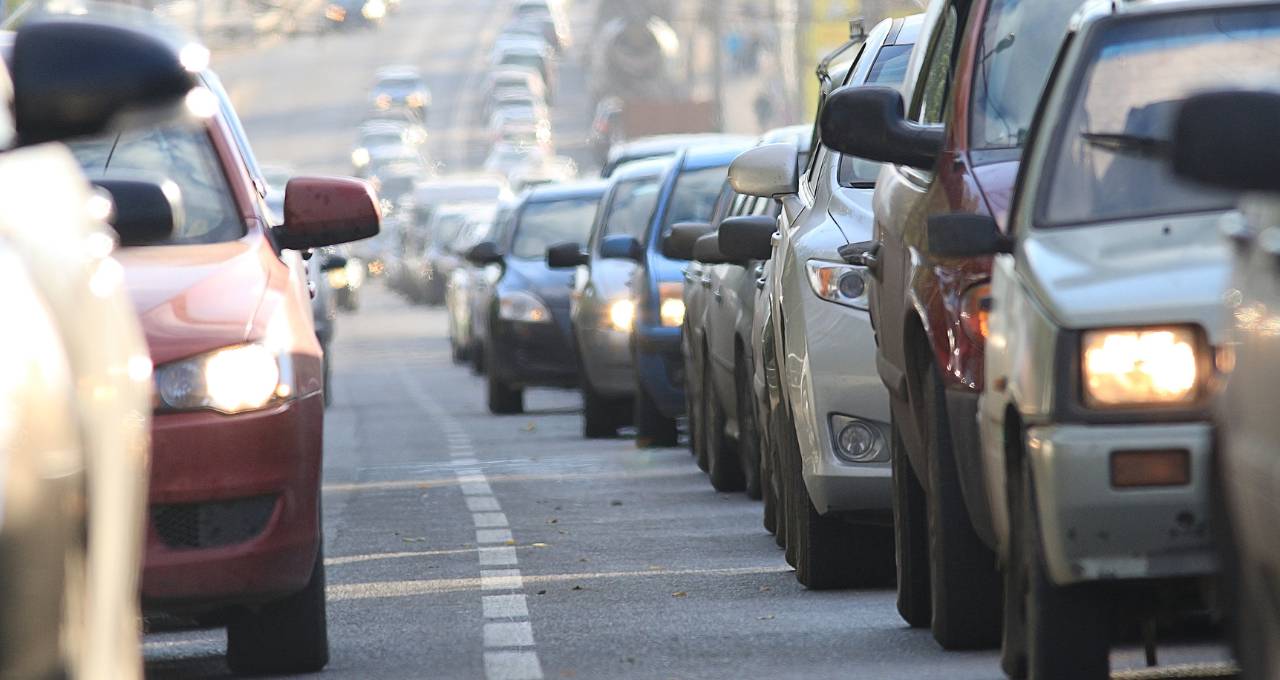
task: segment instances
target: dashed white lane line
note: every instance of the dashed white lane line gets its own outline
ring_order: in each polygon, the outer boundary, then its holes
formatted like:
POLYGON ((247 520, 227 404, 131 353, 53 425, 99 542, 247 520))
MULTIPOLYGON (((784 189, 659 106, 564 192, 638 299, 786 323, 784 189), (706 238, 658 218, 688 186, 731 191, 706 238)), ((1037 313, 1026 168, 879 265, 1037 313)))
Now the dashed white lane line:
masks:
POLYGON ((502 510, 496 499, 491 496, 472 496, 465 499, 469 511, 474 513, 479 512, 496 512, 502 510))
POLYGON ((512 533, 509 529, 478 529, 476 532, 476 544, 510 543, 514 541, 512 533))
POLYGON ((501 622, 485 623, 483 628, 484 647, 491 648, 529 647, 535 645, 530 621, 520 621, 518 622, 501 622))
POLYGON ((523 586, 523 580, 519 569, 508 569, 504 570, 481 570, 481 590, 521 590, 523 586))
POLYGON ((500 512, 480 512, 472 514, 474 523, 477 528, 483 528, 504 527, 508 526, 508 520, 505 514, 500 512))
POLYGON ((488 680, 540 680, 543 676, 539 660, 535 651, 496 651, 484 653, 486 676, 488 680))
POLYGON ((479 562, 481 566, 513 566, 517 564, 518 560, 515 548, 511 546, 497 546, 495 547, 482 547, 478 548, 479 556, 479 562))
POLYGON ((485 618, 527 618, 529 615, 525 594, 508 594, 506 595, 486 595, 482 597, 483 614, 485 618))
POLYGON ((487 481, 482 481, 474 482, 460 482, 459 487, 462 493, 467 496, 492 496, 492 490, 487 481))
POLYGON ((458 458, 452 461, 454 465, 470 465, 472 466, 478 464, 479 461, 473 457, 469 457, 467 458, 458 458))

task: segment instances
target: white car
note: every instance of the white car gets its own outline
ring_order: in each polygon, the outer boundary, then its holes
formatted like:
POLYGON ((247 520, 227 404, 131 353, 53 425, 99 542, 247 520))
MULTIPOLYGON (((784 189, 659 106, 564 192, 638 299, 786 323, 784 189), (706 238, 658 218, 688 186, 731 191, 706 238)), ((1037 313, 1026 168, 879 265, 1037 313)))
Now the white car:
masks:
POLYGON ((989 217, 935 215, 928 224, 930 247, 942 257, 994 255, 990 308, 976 311, 988 331, 985 355, 985 389, 979 401, 982 461, 1005 583, 1005 671, 1034 678, 1108 678, 1112 627, 1160 613, 1155 603, 1173 603, 1216 571, 1209 497, 1213 434, 1209 406, 1220 377, 1230 245, 1220 237, 1219 226, 1239 221, 1235 195, 1175 178, 1163 159, 1179 102, 1199 90, 1268 83, 1280 67, 1280 35, 1257 27, 1274 25, 1280 15, 1278 3, 1153 1, 1140 4, 1088 3, 1074 19, 1034 126, 1012 204, 1008 235, 989 217), (1134 79, 1132 73, 1158 71, 1162 77, 1134 79))
MULTIPOLYGON (((764 293, 770 318, 774 368, 778 376, 779 399, 770 434, 776 459, 773 474, 779 477, 789 552, 794 553, 797 580, 813 589, 878 584, 893 580, 893 536, 885 520, 891 516, 888 399, 876 373, 874 332, 867 309, 867 269, 844 262, 839 248, 872 238, 871 201, 879 164, 843 155, 821 145, 816 148, 802 178, 798 176, 795 145, 765 145, 745 153, 730 167, 730 181, 739 193, 782 200, 778 224, 759 223, 760 247, 752 259, 767 259, 764 293), (777 229, 772 248, 766 238, 777 229)), ((881 22, 868 35, 858 58, 851 66, 842 84, 897 86, 923 21, 918 16, 881 22)), ((720 229, 722 249, 748 241, 728 234, 727 224, 720 229)))

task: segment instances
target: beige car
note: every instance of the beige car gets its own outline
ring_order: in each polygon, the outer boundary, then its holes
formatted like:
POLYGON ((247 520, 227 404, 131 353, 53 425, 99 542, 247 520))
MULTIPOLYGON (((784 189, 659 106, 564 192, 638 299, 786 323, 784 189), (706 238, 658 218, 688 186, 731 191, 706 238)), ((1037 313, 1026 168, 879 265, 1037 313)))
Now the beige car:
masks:
POLYGON ((172 48, 137 32, 82 21, 34 23, 19 31, 9 62, 18 66, 11 82, 7 69, 0 68, 0 96, 15 99, 16 118, 0 106, 0 148, 24 147, 0 154, 0 277, 7 323, 0 344, 7 370, 0 372, 0 599, 0 677, 136 678, 141 675, 138 588, 146 491, 151 393, 151 364, 133 307, 125 293, 123 268, 112 256, 117 241, 104 219, 120 220, 122 242, 162 238, 171 230, 177 202, 159 184, 143 180, 129 183, 129 196, 148 199, 114 207, 104 191, 92 189, 69 152, 55 141, 102 131, 132 106, 123 93, 144 94, 151 103, 178 104, 195 84, 172 48), (92 63, 111 72, 99 88, 79 91, 95 117, 73 119, 39 105, 79 80, 79 75, 38 67, 52 50, 73 50, 72 63, 92 63), (124 49, 135 57, 126 64, 114 56, 124 49))

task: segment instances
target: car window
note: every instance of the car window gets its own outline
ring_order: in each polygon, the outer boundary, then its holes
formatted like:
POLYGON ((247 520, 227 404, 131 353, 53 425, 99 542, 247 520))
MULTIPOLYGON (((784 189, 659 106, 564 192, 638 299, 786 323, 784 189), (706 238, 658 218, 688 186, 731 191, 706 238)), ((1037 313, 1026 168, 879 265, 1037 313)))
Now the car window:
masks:
POLYGON ((564 242, 584 243, 589 236, 593 219, 599 203, 599 197, 583 197, 549 202, 528 203, 523 210, 515 227, 515 234, 511 252, 512 257, 531 259, 544 259, 548 247, 564 242))
POLYGON ((430 230, 430 238, 443 246, 447 246, 456 240, 461 232, 468 222, 468 218, 465 214, 453 213, 437 215, 430 230))
POLYGON ((1058 126, 1046 167, 1053 168, 1040 188, 1041 226, 1074 224, 1230 208, 1237 199, 1230 193, 1213 190, 1174 177, 1165 158, 1172 122, 1181 101, 1194 92, 1209 89, 1264 89, 1280 69, 1280 9, 1189 13, 1143 20, 1122 20, 1101 29, 1083 56, 1084 67, 1065 100, 1071 108, 1063 124, 1058 126))
POLYGON ((994 0, 988 11, 980 36, 973 76, 974 90, 971 107, 970 145, 976 149, 1017 148, 1023 145, 1049 74, 1066 32, 1069 20, 1081 3, 1081 0, 1056 0, 1050 3, 1031 0, 994 0))
POLYGON ((954 5, 949 5, 944 12, 934 42, 931 46, 923 67, 923 81, 912 119, 925 124, 940 124, 943 120, 952 72, 952 66, 958 21, 954 5))
MULTIPOLYGON (((895 86, 901 85, 906 74, 912 48, 910 43, 900 45, 888 45, 881 49, 869 72, 867 84, 895 86)), ((881 163, 842 154, 837 171, 837 181, 842 186, 852 188, 873 188, 879 174, 881 163)))
POLYGON ((666 234, 672 225, 681 222, 708 222, 712 213, 719 191, 727 176, 728 165, 682 172, 678 176, 663 219, 661 234, 666 234))
POLYGON ((660 178, 654 177, 621 182, 617 186, 607 215, 602 236, 629 235, 639 239, 643 237, 654 212, 660 187, 660 178))
POLYGON ((232 191, 207 131, 200 127, 175 126, 123 133, 116 137, 74 142, 69 146, 88 175, 109 177, 118 172, 142 173, 167 178, 180 188, 184 218, 167 244, 189 244, 212 243, 235 240, 245 235, 245 226, 234 201, 232 191))

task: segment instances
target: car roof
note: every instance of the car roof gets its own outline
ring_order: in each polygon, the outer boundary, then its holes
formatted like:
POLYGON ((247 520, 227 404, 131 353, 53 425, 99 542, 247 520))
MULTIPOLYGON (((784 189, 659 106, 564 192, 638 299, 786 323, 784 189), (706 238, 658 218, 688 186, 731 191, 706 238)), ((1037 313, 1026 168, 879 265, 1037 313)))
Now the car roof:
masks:
POLYGON ((681 170, 693 170, 730 164, 740 154, 756 145, 756 141, 745 137, 739 140, 727 141, 718 144, 693 146, 686 149, 681 164, 681 170))
POLYGON ((648 136, 629 141, 612 149, 610 153, 610 158, 614 163, 618 159, 633 157, 643 158, 664 155, 672 155, 684 148, 691 145, 719 142, 731 137, 722 133, 689 133, 648 136))
POLYGON ((610 177, 611 181, 618 182, 646 178, 659 177, 669 170, 674 161, 674 154, 659 156, 621 163, 617 166, 610 177))
POLYGON ((921 30, 924 24, 924 13, 919 13, 896 20, 890 35, 886 41, 885 45, 913 45, 919 40, 921 30))
POLYGON ((540 185, 532 189, 527 193, 525 201, 531 203, 551 202, 581 197, 602 196, 607 187, 607 183, 596 180, 580 181, 540 185))

